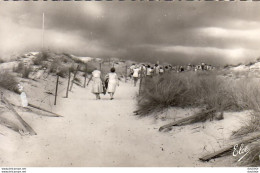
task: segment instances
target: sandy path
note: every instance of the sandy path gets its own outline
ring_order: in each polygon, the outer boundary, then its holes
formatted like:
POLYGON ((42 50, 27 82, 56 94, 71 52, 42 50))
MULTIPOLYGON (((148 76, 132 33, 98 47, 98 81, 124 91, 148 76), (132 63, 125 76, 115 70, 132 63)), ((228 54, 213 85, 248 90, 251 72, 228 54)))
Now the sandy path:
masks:
MULTIPOLYGON (((145 118, 139 119, 131 114, 135 109, 135 96, 138 90, 129 84, 122 83, 115 94, 115 100, 110 101, 108 95, 102 96, 102 100, 94 100, 95 96, 90 93, 90 86, 85 89, 75 85, 68 99, 63 98, 59 98, 57 106, 54 111, 64 116, 63 118, 58 118, 42 117, 33 115, 24 117, 33 127, 38 134, 37 136, 27 136, 19 137, 12 147, 16 147, 6 159, 3 166, 49 166, 53 167, 78 166, 173 166, 210 166, 210 163, 204 164, 198 161, 198 158, 202 153, 204 134, 198 134, 196 141, 196 135, 191 134, 189 126, 183 133, 162 133, 158 132, 158 128, 166 122, 159 123, 150 118, 145 118)), ((175 131, 181 132, 182 126, 175 131)))

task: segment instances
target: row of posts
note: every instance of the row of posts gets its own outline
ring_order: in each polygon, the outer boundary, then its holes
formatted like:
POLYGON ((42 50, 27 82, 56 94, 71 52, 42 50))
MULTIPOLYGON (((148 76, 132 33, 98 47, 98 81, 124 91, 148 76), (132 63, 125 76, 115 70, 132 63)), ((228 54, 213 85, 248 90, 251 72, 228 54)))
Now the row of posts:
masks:
MULTIPOLYGON (((68 84, 67 82, 66 97, 64 98, 68 98, 69 92, 70 91, 72 91, 73 84, 76 78, 77 73, 78 73, 80 65, 79 67, 79 64, 74 72, 73 78, 71 82, 70 83, 71 77, 71 72, 69 69, 68 84)), ((57 73, 57 78, 55 92, 55 96, 54 105, 58 104, 57 103, 58 88, 59 82, 59 76, 57 73)), ((140 82, 139 87, 139 96, 141 92, 141 88, 143 76, 143 68, 141 68, 140 82)), ((86 86, 87 70, 85 71, 84 82, 84 89, 86 86)), ((128 68, 126 64, 125 71, 125 82, 127 82, 127 68, 128 68)), ((100 61, 99 66, 100 72, 102 69, 102 64, 100 61)), ((113 62, 113 66, 114 68, 114 64, 113 62)))

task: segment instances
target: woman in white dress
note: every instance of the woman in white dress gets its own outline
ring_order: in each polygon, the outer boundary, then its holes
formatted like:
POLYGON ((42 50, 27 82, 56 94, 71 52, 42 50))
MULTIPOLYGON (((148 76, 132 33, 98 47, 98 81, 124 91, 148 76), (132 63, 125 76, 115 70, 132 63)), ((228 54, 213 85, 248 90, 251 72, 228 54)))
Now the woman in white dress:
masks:
POLYGON ((113 66, 113 69, 112 67, 110 71, 112 71, 106 75, 106 78, 108 78, 108 84, 107 91, 110 95, 110 100, 111 100, 115 99, 113 97, 116 90, 116 86, 118 85, 119 87, 119 82, 117 74, 115 73, 115 69, 113 66))
POLYGON ((88 85, 91 79, 93 80, 92 89, 92 93, 96 95, 96 99, 101 99, 100 96, 101 93, 103 93, 103 86, 101 78, 101 72, 98 70, 94 70, 92 73, 92 74, 87 84, 88 85))

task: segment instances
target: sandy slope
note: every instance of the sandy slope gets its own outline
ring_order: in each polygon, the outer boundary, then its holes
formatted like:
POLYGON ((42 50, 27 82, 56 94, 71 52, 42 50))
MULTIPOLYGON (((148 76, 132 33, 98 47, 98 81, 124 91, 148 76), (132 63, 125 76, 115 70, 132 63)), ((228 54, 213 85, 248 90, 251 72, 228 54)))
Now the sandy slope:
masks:
MULTIPOLYGON (((0 138, 1 142, 0 151, 0 166, 41 166, 61 167, 68 166, 175 166, 232 166, 232 164, 223 159, 217 162, 213 162, 203 163, 198 161, 198 157, 207 152, 223 146, 220 142, 228 139, 231 131, 236 128, 233 124, 238 124, 240 120, 237 115, 230 114, 226 121, 200 123, 183 127, 177 127, 169 133, 164 133, 158 132, 158 128, 168 122, 156 121, 151 118, 145 118, 139 119, 131 114, 135 109, 135 96, 138 90, 129 83, 121 83, 115 95, 115 100, 110 101, 108 95, 102 96, 102 100, 94 100, 95 96, 89 92, 91 87, 84 88, 74 85, 73 91, 68 98, 59 97, 57 106, 51 109, 65 117, 59 118, 53 118, 35 115, 35 114, 23 112, 22 116, 34 129, 39 134, 36 136, 20 136, 16 133, 6 129, 0 126, 0 132, 5 132, 0 138), (222 133, 218 132, 222 129, 222 133)), ((182 114, 174 110, 170 110, 164 114, 182 114)))

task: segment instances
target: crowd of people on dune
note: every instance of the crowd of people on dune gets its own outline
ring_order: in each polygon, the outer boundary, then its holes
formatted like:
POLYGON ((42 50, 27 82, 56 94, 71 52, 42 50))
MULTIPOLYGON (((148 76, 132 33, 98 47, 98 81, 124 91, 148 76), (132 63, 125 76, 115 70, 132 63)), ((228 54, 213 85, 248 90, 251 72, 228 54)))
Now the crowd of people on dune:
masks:
MULTIPOLYGON (((134 82, 134 86, 136 86, 139 79, 144 77, 148 78, 152 78, 153 76, 162 75, 162 74, 167 73, 171 71, 178 72, 176 73, 187 71, 196 71, 203 70, 201 71, 209 70, 213 70, 214 68, 213 66, 203 63, 202 63, 198 65, 193 65, 189 64, 186 66, 182 66, 162 65, 156 64, 152 65, 148 64, 135 64, 133 63, 129 68, 129 76, 134 82)), ((90 78, 87 84, 88 85, 91 80, 93 81, 91 93, 95 94, 97 100, 101 99, 100 94, 104 94, 104 96, 107 92, 110 96, 110 100, 113 100, 116 89, 119 85, 119 77, 116 72, 116 68, 112 67, 109 73, 105 75, 104 80, 101 76, 101 71, 96 68, 92 73, 90 78)))

